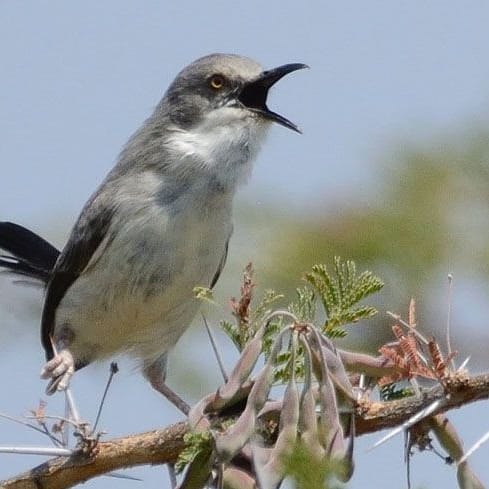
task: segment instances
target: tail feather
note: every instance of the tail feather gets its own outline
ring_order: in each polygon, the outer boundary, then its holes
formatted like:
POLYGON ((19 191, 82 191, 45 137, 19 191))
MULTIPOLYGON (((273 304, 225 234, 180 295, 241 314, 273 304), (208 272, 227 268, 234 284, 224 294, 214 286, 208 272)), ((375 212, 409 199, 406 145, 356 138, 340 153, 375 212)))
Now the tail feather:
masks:
POLYGON ((10 273, 16 275, 32 278, 40 281, 44 283, 48 282, 50 277, 50 273, 48 271, 37 268, 27 263, 17 259, 8 256, 0 255, 0 273, 10 273))
POLYGON ((0 222, 0 248, 7 252, 9 255, 0 255, 0 268, 6 271, 17 275, 26 276, 47 283, 55 263, 60 253, 58 249, 42 238, 31 231, 19 225, 9 222, 0 222))

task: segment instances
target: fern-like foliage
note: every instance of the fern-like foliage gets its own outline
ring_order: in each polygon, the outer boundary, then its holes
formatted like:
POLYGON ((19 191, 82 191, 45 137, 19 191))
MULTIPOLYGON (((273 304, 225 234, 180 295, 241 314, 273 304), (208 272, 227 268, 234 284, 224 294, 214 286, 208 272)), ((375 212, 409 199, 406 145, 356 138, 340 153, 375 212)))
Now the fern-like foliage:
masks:
MULTIPOLYGON (((231 339, 238 350, 241 351, 254 335, 265 319, 272 311, 275 303, 284 297, 282 294, 279 294, 270 289, 265 291, 257 306, 250 298, 250 304, 246 315, 240 316, 235 314, 236 322, 232 322, 224 320, 220 323, 221 327, 231 339)), ((267 328, 264 340, 266 344, 274 342, 270 338, 276 334, 278 329, 277 320, 267 328)))
POLYGON ((378 312, 374 307, 357 304, 368 296, 381 290, 384 284, 378 277, 368 271, 357 274, 355 262, 348 260, 343 262, 340 257, 335 257, 333 273, 330 273, 325 265, 314 265, 311 272, 305 275, 306 281, 312 286, 322 305, 326 315, 326 319, 323 329, 326 334, 336 337, 344 335, 342 326, 372 317, 378 312))
POLYGON ((391 384, 386 384, 380 388, 380 397, 382 401, 389 401, 402 399, 408 397, 414 396, 414 390, 410 387, 401 387, 395 383, 389 383, 391 384))
POLYGON ((206 301, 212 304, 216 304, 215 303, 213 292, 211 288, 201 286, 197 286, 193 288, 194 297, 202 301, 206 301))
POLYGON ((184 435, 185 448, 179 454, 175 467, 177 473, 182 472, 185 467, 203 453, 212 449, 212 434, 208 431, 203 432, 189 432, 184 435))
MULTIPOLYGON (((383 282, 369 271, 357 274, 355 263, 351 261, 343 261, 335 256, 333 273, 330 273, 325 265, 315 265, 310 272, 305 275, 307 285, 297 288, 295 300, 288 305, 288 311, 294 315, 300 323, 317 323, 318 301, 323 307, 327 317, 322 331, 331 338, 341 338, 347 334, 344 328, 346 324, 372 317, 377 311, 374 307, 358 304, 366 297, 380 290, 383 286, 383 282)), ((252 265, 245 267, 239 299, 231 298, 231 308, 235 321, 221 321, 220 325, 233 342, 239 351, 243 349, 273 310, 275 305, 284 296, 268 289, 256 305, 252 265)), ((267 360, 275 339, 284 326, 284 321, 291 321, 278 315, 268 322, 263 338, 262 352, 267 360)), ((291 358, 288 350, 277 355, 274 376, 276 382, 285 382, 289 380, 291 370, 290 366, 291 358)), ((303 377, 303 349, 299 346, 295 359, 294 371, 298 379, 303 377)), ((206 290, 198 289, 198 296, 201 300, 212 301, 214 297, 206 290)))
POLYGON ((263 321, 273 310, 273 305, 278 301, 284 298, 284 294, 280 294, 271 289, 265 291, 263 296, 260 301, 256 307, 252 308, 250 315, 250 320, 253 325, 255 331, 259 328, 263 321))
POLYGON ((308 287, 301 287, 296 289, 297 299, 288 306, 288 310, 297 317, 299 321, 308 322, 314 322, 316 314, 316 295, 312 289, 308 287))
POLYGON ((242 350, 242 337, 238 328, 237 324, 226 320, 220 320, 220 326, 227 335, 232 341, 236 348, 241 352, 242 350))

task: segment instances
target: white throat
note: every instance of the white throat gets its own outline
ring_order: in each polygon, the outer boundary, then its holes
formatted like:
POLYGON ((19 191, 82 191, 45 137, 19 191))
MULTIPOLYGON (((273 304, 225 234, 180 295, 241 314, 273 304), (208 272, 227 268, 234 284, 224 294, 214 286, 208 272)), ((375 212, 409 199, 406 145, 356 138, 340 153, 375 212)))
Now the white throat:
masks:
POLYGON ((211 174, 227 187, 231 187, 246 182, 250 175, 253 162, 265 138, 270 124, 243 109, 228 107, 224 107, 210 113, 201 123, 190 130, 175 129, 166 142, 167 147, 173 155, 175 169, 179 169, 183 172, 198 168, 211 174))

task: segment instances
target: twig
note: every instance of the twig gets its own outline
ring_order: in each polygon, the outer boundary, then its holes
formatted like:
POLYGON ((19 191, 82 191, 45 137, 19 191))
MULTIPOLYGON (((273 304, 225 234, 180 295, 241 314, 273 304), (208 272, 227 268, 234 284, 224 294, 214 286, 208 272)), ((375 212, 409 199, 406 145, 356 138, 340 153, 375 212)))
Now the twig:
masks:
POLYGON ((295 323, 299 321, 298 320, 297 318, 294 314, 289 311, 285 310, 276 310, 270 314, 265 318, 264 323, 268 325, 272 319, 276 318, 277 317, 286 317, 290 319, 295 323))
MULTIPOLYGON (((60 421, 62 421, 69 424, 75 428, 78 429, 82 423, 76 422, 75 421, 65 417, 56 415, 44 415, 44 418, 49 419, 60 421)), ((28 419, 36 419, 36 416, 25 416, 27 420, 28 419)))
MULTIPOLYGON (((62 441, 58 439, 53 435, 45 430, 38 427, 19 418, 14 417, 3 413, 0 413, 0 417, 25 426, 39 432, 44 435, 47 435, 53 442, 57 444, 62 445, 62 441)), ((35 415, 31 418, 36 419, 35 415)))
POLYGON ((171 489, 176 489, 177 487, 177 478, 174 464, 169 463, 168 465, 167 463, 168 473, 169 473, 170 485, 171 489))
POLYGON ((91 478, 125 468, 146 464, 163 464, 176 462, 178 455, 185 445, 183 438, 184 434, 188 431, 187 424, 182 422, 162 430, 157 430, 107 442, 98 442, 97 451, 93 453, 88 464, 85 456, 74 456, 68 460, 64 457, 58 457, 50 460, 20 475, 5 481, 0 481, 1 489, 37 489, 42 486, 51 489, 64 489, 86 481, 91 478))
MULTIPOLYGON (((62 421, 60 425, 62 436, 63 446, 67 447, 69 443, 70 429, 70 424, 63 421, 62 421)), ((68 419, 69 419, 71 415, 68 401, 66 396, 65 394, 64 412, 64 416, 68 419)))
MULTIPOLYGON (((448 277, 448 294, 447 317, 446 334, 447 352, 447 356, 450 357, 452 353, 451 340, 451 327, 452 305, 452 298, 453 280, 453 276, 450 272, 447 277, 448 277)), ((456 368, 454 358, 451 358, 450 363, 453 370, 457 369, 456 368)))
POLYGON ((118 367, 116 362, 111 362, 110 367, 110 371, 107 383, 106 384, 98 410, 92 431, 92 435, 94 433, 98 425, 107 394, 114 376, 118 371, 118 367))
POLYGON ((222 359, 217 347, 214 336, 210 328, 205 316, 202 312, 202 318, 204 322, 206 330, 208 334, 215 357, 222 375, 224 383, 228 382, 228 375, 223 364, 222 359))
POLYGON ((404 447, 405 455, 406 471, 406 475, 407 489, 411 489, 411 461, 410 440, 411 436, 409 431, 405 431, 404 434, 404 447))
POLYGON ((417 336, 420 341, 427 345, 429 342, 418 330, 411 325, 405 321, 397 314, 388 311, 385 313, 391 317, 410 330, 413 334, 417 336))
POLYGON ((117 472, 111 472, 107 474, 104 475, 107 477, 117 478, 119 479, 130 480, 140 482, 144 481, 143 480, 143 479, 125 474, 124 474, 117 472))
POLYGON ((477 450, 485 443, 489 440, 489 431, 488 431, 468 450, 466 452, 460 459, 457 464, 461 464, 463 463, 477 450))
POLYGON ((0 446, 0 453, 22 454, 37 455, 49 456, 62 457, 68 457, 72 455, 73 451, 69 449, 64 448, 50 447, 14 447, 0 446))
POLYGON ((381 445, 401 432, 406 431, 413 426, 423 419, 429 416, 441 408, 442 408, 445 401, 445 399, 436 399, 432 403, 413 415, 399 426, 395 428, 382 438, 375 443, 371 448, 367 449, 367 452, 381 445))
POLYGON ((471 356, 469 355, 461 364, 457 369, 457 372, 462 372, 466 367, 470 360, 471 356))
POLYGON ((67 387, 65 391, 66 398, 72 418, 75 424, 78 425, 80 424, 80 419, 79 412, 76 406, 72 392, 71 388, 67 387))
MULTIPOLYGON (((93 454, 88 465, 85 458, 72 457, 68 462, 65 458, 55 458, 25 473, 6 481, 0 482, 1 489, 37 489, 42 486, 52 489, 63 489, 97 476, 120 469, 145 464, 159 464, 174 463, 185 445, 183 438, 188 431, 188 425, 182 422, 166 428, 97 444, 97 452, 93 454)), ((424 392, 421 397, 414 397, 382 403, 376 402, 371 403, 363 402, 356 408, 355 416, 356 422, 356 432, 358 436, 397 426, 439 399, 445 399, 444 406, 439 406, 433 415, 480 400, 489 398, 489 373, 477 376, 451 379, 448 386, 450 393, 448 399, 443 387, 438 385, 424 392)), ((278 426, 280 408, 267 414, 270 426, 278 426)))
MULTIPOLYGON (((78 425, 80 420, 79 413, 75 403, 74 398, 72 394, 69 384, 65 390, 65 399, 68 404, 71 416, 74 422, 78 425)), ((52 337, 50 337, 51 346, 53 351, 54 355, 58 355, 57 347, 52 337)))

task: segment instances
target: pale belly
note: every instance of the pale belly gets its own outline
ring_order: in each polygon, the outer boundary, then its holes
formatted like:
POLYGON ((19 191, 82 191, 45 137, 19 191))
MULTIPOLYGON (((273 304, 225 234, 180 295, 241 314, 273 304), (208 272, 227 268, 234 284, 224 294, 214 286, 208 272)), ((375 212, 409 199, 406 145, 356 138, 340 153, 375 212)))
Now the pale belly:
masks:
POLYGON ((231 224, 230 209, 218 207, 210 212, 189 212, 172 219, 165 214, 149 216, 145 215, 140 221, 134 220, 107 247, 95 263, 89 265, 85 271, 68 290, 56 313, 55 338, 66 334, 71 335, 69 348, 77 361, 84 362, 109 357, 118 353, 127 353, 143 360, 152 360, 172 348, 189 325, 200 306, 194 296, 193 289, 197 286, 209 286, 221 263, 232 228, 231 224))

